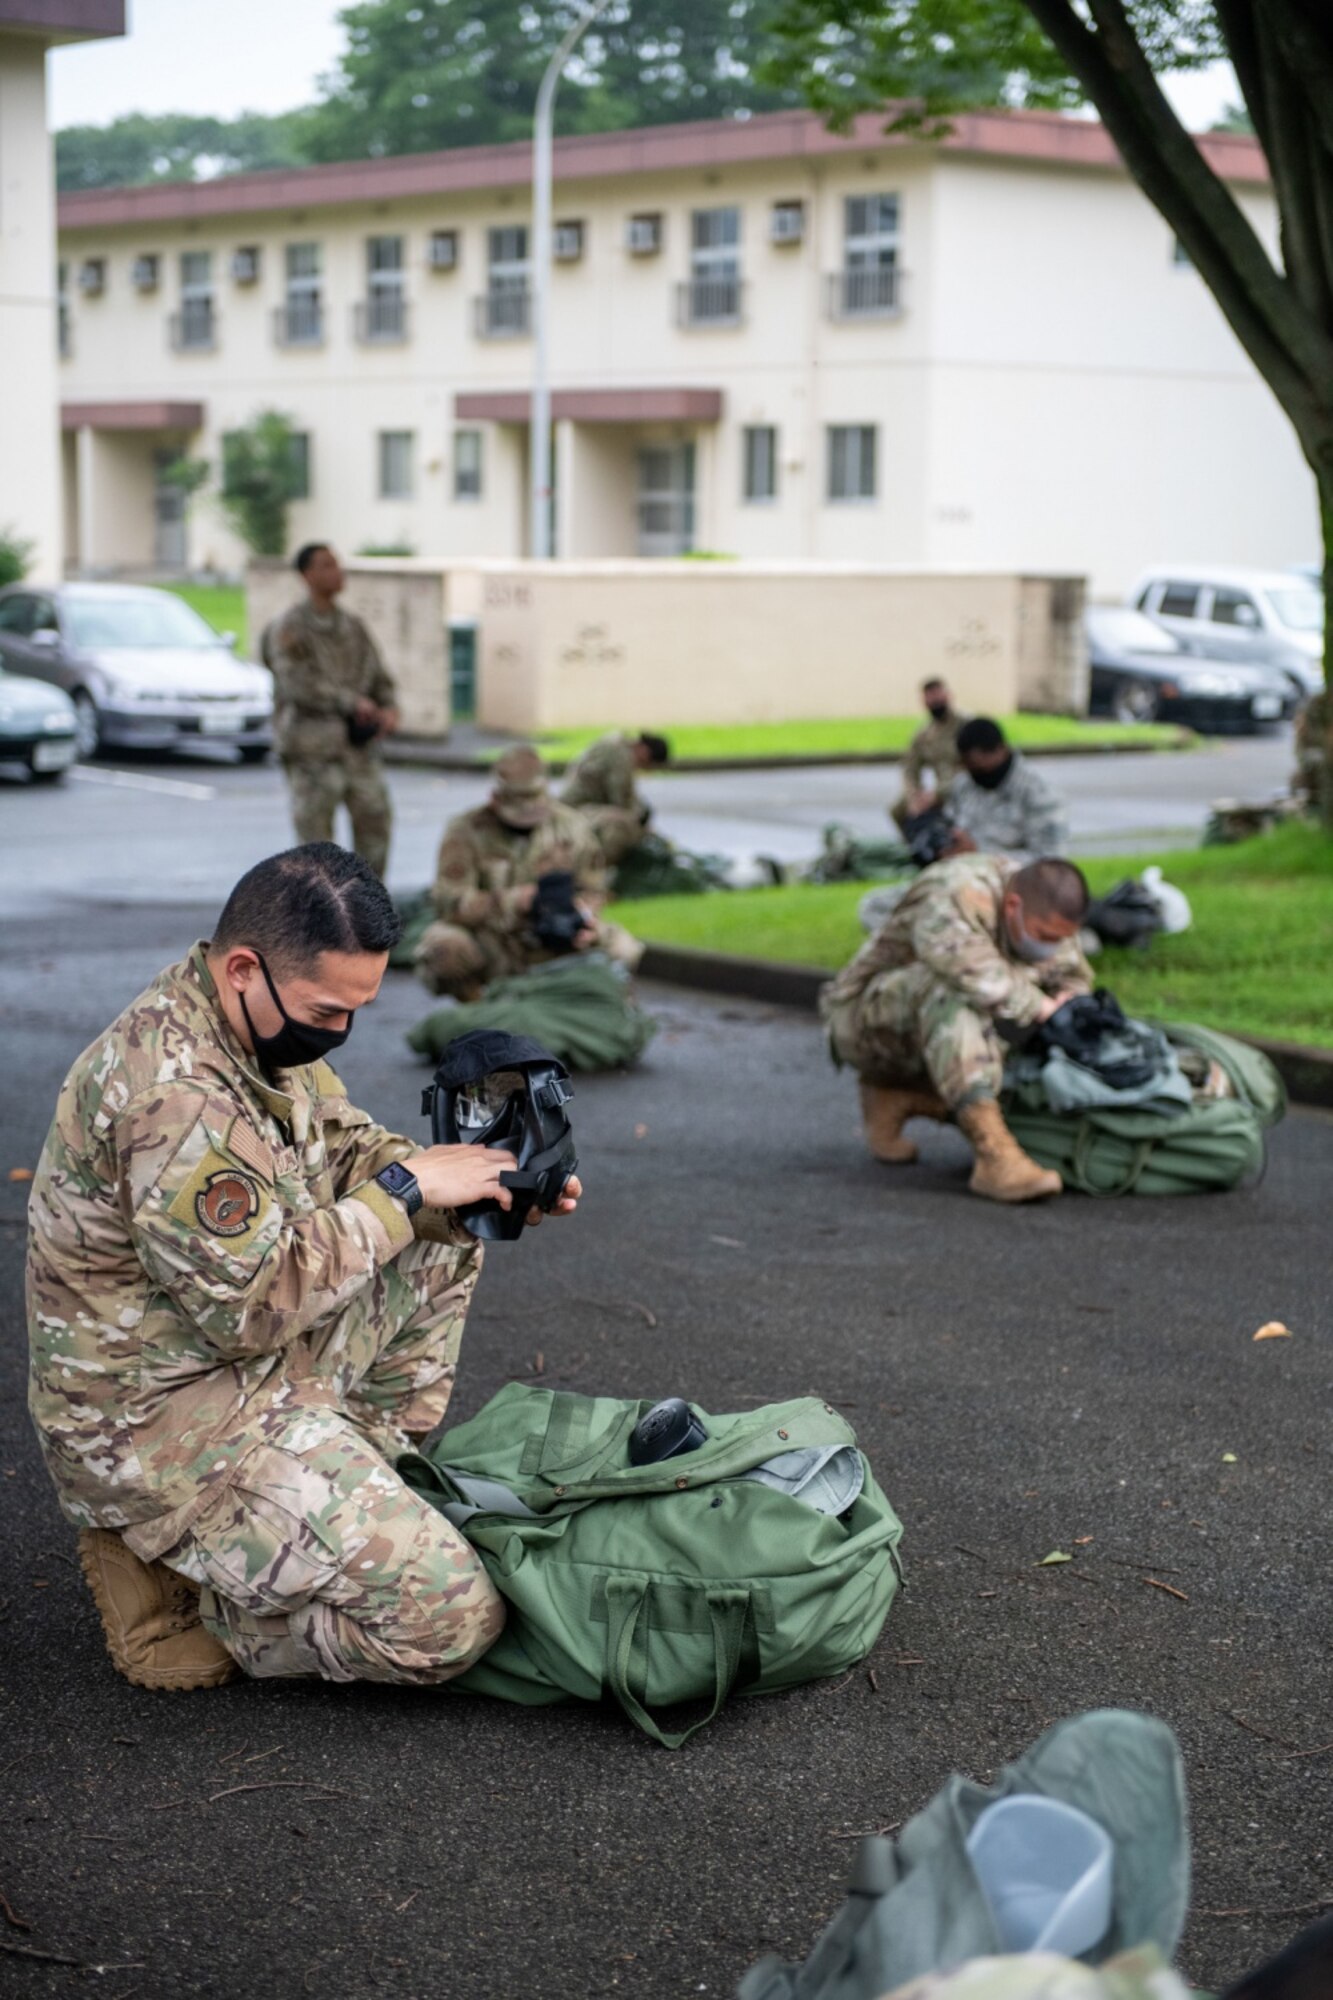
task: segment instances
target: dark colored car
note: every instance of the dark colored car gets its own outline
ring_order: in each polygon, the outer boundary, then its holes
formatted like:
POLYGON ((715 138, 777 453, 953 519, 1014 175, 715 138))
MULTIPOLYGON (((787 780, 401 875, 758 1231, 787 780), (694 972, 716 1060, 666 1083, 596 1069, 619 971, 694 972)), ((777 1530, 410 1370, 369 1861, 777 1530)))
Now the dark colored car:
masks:
POLYGON ((58 783, 76 757, 76 715, 66 694, 37 680, 12 674, 0 666, 0 763, 23 763, 35 782, 58 783))
POLYGON ((1089 712, 1107 714, 1122 722, 1177 721, 1202 730, 1253 730, 1291 717, 1297 704, 1294 688, 1281 669, 1254 664, 1209 659, 1190 652, 1170 633, 1136 608, 1094 605, 1087 610, 1086 625, 1091 673, 1089 712))

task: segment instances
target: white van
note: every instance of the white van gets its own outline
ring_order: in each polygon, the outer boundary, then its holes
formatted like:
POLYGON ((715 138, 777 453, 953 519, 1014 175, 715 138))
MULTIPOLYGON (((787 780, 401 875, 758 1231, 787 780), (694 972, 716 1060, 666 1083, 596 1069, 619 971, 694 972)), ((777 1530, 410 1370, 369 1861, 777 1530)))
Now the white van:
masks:
POLYGON ((1303 699, 1324 685, 1324 600, 1321 588, 1302 573, 1183 565, 1146 572, 1136 583, 1127 600, 1175 635, 1190 651, 1213 658, 1272 664, 1285 672, 1303 699))

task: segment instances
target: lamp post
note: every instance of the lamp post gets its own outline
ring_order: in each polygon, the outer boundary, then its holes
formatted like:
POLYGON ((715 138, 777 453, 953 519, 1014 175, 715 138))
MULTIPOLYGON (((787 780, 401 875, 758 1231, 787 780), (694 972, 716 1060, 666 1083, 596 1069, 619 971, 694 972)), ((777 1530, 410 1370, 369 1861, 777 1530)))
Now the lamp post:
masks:
POLYGON ((533 375, 530 418, 530 553, 537 560, 551 556, 551 501, 552 495, 549 360, 549 302, 552 255, 552 141, 554 100, 564 66, 584 32, 612 4, 612 0, 593 0, 560 41, 545 70, 537 95, 533 139, 533 198, 532 307, 533 375))

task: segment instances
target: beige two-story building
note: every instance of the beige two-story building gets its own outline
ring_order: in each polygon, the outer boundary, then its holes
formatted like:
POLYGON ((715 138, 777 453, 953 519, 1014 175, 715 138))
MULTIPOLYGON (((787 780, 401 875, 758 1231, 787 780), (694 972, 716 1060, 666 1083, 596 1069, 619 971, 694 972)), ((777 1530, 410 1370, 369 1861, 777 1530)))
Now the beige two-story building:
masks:
MULTIPOLYGON (((1121 589, 1141 565, 1164 558, 1278 564, 1314 553, 1313 488, 1288 426, 1197 276, 1095 122, 1040 113, 966 116, 940 143, 888 139, 874 116, 838 137, 804 113, 596 135, 557 141, 552 328, 557 553, 573 559, 710 552, 786 562, 805 559, 1087 574, 1099 590, 1121 589)), ((227 434, 265 408, 286 412, 297 431, 291 537, 457 558, 523 555, 530 378, 530 151, 511 145, 63 197, 60 206, 66 539, 83 572, 239 566, 243 554, 207 489, 187 507, 163 470, 184 453, 218 462, 227 434)), ((1275 243, 1275 209, 1261 150, 1245 137, 1211 136, 1199 142, 1267 243, 1275 243)))

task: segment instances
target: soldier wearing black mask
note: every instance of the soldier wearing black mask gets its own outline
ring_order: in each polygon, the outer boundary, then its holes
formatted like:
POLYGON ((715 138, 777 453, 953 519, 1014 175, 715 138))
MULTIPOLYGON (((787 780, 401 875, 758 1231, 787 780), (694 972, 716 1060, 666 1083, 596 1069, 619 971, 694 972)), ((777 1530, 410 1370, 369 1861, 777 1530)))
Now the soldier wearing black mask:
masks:
POLYGON ((958 730, 957 745, 962 768, 954 780, 944 803, 956 827, 947 855, 977 852, 1002 854, 1023 863, 1040 856, 1060 856, 1068 846, 1068 826, 1064 803, 1049 781, 1008 743, 1000 726, 993 719, 979 716, 958 730))
POLYGON ((921 685, 921 698, 930 720, 915 734, 902 763, 902 796, 890 809, 890 816, 901 831, 905 831, 907 821, 943 803, 960 766, 956 743, 957 728, 968 719, 955 709, 948 685, 934 677, 921 685))

